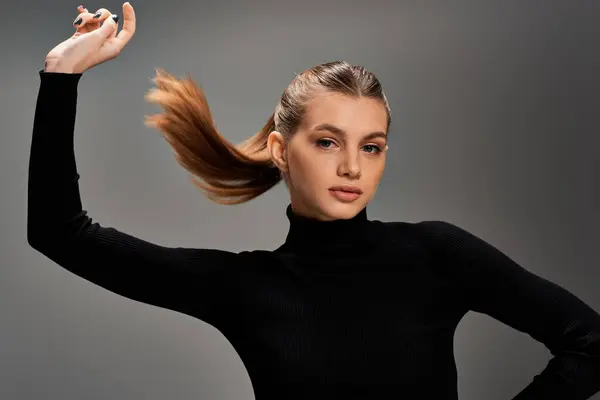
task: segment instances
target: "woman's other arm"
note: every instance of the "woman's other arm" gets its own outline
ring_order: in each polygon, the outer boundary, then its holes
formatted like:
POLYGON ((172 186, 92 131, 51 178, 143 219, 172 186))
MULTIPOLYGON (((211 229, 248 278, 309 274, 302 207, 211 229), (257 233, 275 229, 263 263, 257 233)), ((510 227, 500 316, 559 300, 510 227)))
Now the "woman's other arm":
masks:
POLYGON ((553 356, 546 367, 513 399, 518 400, 540 399, 583 400, 600 391, 600 315, 576 296, 560 286, 528 271, 490 244, 451 223, 440 221, 425 221, 418 224, 425 240, 443 266, 449 270, 449 275, 455 277, 468 309, 488 315, 521 332, 526 333, 546 346, 553 356))

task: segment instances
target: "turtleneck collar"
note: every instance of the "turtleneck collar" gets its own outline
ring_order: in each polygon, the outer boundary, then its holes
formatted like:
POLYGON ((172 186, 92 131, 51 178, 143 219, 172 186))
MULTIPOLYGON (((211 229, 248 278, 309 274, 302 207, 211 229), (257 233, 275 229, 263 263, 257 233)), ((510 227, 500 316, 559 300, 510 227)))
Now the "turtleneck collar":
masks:
POLYGON ((358 214, 349 219, 340 219, 328 221, 324 221, 303 216, 294 212, 290 203, 286 209, 286 215, 289 221, 289 230, 285 242, 278 250, 291 253, 311 255, 345 255, 364 252, 369 239, 368 229, 367 208, 363 208, 358 214))

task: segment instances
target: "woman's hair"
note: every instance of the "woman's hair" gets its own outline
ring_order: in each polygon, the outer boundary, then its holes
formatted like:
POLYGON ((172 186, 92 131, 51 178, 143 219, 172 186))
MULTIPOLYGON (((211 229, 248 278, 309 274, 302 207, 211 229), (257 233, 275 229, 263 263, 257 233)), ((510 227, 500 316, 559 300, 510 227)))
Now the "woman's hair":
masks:
POLYGON ((145 98, 148 102, 158 104, 165 110, 161 113, 145 117, 146 126, 157 128, 173 149, 178 163, 190 173, 192 181, 210 199, 220 204, 237 204, 249 201, 275 186, 282 178, 278 167, 272 162, 267 147, 268 136, 274 130, 281 132, 286 144, 299 127, 305 113, 307 104, 314 95, 321 93, 338 93, 356 97, 366 97, 380 100, 386 109, 388 129, 391 121, 391 112, 379 80, 362 66, 352 65, 344 61, 335 61, 318 65, 297 75, 283 93, 273 113, 260 131, 240 144, 232 144, 217 131, 204 92, 188 74, 184 79, 178 79, 160 68, 156 69, 156 75, 152 80, 157 85, 146 93, 145 98))

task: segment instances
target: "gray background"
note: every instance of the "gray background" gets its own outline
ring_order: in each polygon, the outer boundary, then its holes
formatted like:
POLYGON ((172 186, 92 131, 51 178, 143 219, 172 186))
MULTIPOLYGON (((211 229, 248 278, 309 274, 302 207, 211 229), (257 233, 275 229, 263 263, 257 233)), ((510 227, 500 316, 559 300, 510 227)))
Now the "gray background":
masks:
MULTIPOLYGON (((188 71, 206 91, 220 131, 236 143, 260 130, 293 75, 320 62, 341 59, 364 65, 381 79, 394 111, 387 168, 377 194, 368 209, 369 219, 414 221, 437 218, 453 222, 492 243, 528 269, 569 289, 598 311, 600 307, 598 256, 600 215, 598 111, 600 107, 600 3, 596 1, 336 1, 132 1, 138 17, 137 33, 120 57, 86 72, 80 82, 75 144, 84 207, 96 221, 160 244, 242 250, 278 247, 289 228, 284 209, 290 200, 283 183, 251 203, 232 207, 213 204, 195 190, 160 134, 143 126, 143 116, 159 110, 142 99, 157 66, 182 77, 188 71)), ((78 2, 37 0, 4 4, 2 31, 0 186, 2 190, 0 308, 0 399, 253 399, 251 383, 237 353, 216 329, 197 319, 119 297, 67 272, 28 247, 25 234, 27 167, 34 109, 39 83, 38 72, 49 49, 72 34, 78 2)), ((460 399, 508 399, 522 389, 547 364, 550 354, 542 344, 484 315, 469 312, 458 327, 455 343, 460 399)), ((104 6, 121 15, 121 2, 83 3, 92 12, 104 6)))

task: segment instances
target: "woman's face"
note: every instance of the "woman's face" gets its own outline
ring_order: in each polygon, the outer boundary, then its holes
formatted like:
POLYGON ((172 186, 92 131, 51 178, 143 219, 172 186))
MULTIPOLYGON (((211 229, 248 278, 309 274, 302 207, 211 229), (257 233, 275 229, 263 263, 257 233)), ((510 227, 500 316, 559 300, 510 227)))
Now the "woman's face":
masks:
POLYGON ((314 97, 308 105, 305 116, 299 128, 286 147, 282 142, 281 135, 277 132, 269 138, 269 147, 272 155, 283 162, 277 163, 284 175, 290 192, 292 209, 298 214, 321 220, 348 219, 353 217, 364 208, 373 197, 384 171, 387 146, 387 116, 385 106, 378 100, 363 97, 358 98, 335 93, 326 93, 314 97), (357 188, 362 192, 352 198, 330 189, 341 185, 349 185, 357 188))

